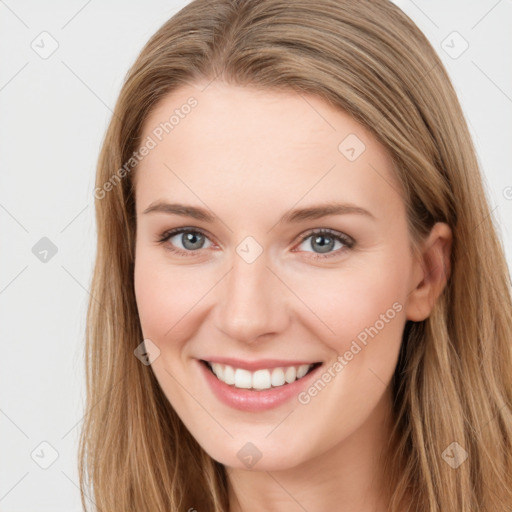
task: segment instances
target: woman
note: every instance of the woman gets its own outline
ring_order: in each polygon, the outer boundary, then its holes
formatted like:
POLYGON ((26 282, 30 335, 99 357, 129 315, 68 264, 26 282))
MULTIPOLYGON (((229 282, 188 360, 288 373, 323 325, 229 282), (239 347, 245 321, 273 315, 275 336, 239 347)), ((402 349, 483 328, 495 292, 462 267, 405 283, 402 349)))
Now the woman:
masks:
POLYGON ((80 468, 84 509, 94 502, 98 510, 319 511, 504 511, 512 508, 511 317, 510 277, 482 184, 475 152, 462 111, 445 69, 424 35, 401 10, 387 0, 369 1, 194 0, 168 21, 150 40, 131 69, 122 90, 100 155, 95 188, 98 244, 87 329, 87 414, 81 437, 80 468))

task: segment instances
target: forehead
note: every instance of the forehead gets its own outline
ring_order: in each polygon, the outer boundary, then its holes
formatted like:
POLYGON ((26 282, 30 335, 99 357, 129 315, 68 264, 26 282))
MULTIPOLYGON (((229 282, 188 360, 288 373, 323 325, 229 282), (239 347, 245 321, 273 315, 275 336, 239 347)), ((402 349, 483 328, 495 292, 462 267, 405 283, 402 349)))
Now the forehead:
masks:
POLYGON ((251 87, 233 86, 220 82, 184 86, 163 98, 144 122, 141 141, 153 140, 154 146, 140 162, 136 174, 136 194, 139 211, 154 199, 175 199, 183 194, 192 199, 195 192, 218 203, 220 198, 227 199, 235 194, 244 199, 247 206, 281 205, 283 210, 305 197, 312 202, 319 200, 346 200, 368 204, 386 202, 386 196, 396 195, 399 188, 395 181, 391 159, 386 150, 369 131, 344 112, 334 108, 316 96, 289 91, 262 90, 251 87))

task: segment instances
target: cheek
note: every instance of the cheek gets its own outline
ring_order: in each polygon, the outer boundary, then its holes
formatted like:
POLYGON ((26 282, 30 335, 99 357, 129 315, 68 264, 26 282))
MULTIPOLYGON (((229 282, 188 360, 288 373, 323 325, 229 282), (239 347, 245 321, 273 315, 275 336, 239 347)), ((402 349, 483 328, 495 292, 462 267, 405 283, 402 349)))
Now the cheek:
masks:
POLYGON ((405 268, 392 258, 375 262, 344 269, 339 272, 334 271, 316 275, 313 287, 310 279, 304 278, 296 283, 295 288, 298 296, 306 298, 308 309, 314 314, 306 316, 310 319, 309 329, 314 331, 321 340, 338 354, 342 354, 351 349, 353 341, 357 340, 362 347, 368 345, 370 340, 377 339, 383 341, 377 347, 375 343, 372 351, 368 351, 367 357, 373 355, 378 358, 393 345, 399 345, 404 324, 404 305, 407 289, 405 268))
POLYGON ((199 268, 194 269, 185 265, 181 266, 168 264, 161 256, 157 258, 149 251, 140 248, 136 255, 134 278, 135 295, 142 329, 145 337, 157 341, 162 341, 169 336, 180 339, 186 337, 187 328, 195 322, 190 321, 197 311, 196 306, 212 285, 208 285, 207 275, 203 275, 199 268))
MULTIPOLYGON (((308 329, 314 331, 319 340, 332 351, 332 356, 316 382, 299 397, 299 402, 306 405, 310 417, 324 417, 327 432, 319 444, 324 449, 329 447, 330 440, 349 435, 363 423, 382 398, 395 370, 406 318, 404 304, 406 295, 405 268, 379 258, 372 267, 369 263, 359 268, 353 267, 336 275, 333 273, 315 281, 315 290, 307 295, 311 300, 308 304, 321 320, 313 320, 308 329), (351 412, 340 416, 340 411, 351 412)), ((300 293, 306 293, 306 282, 304 287, 300 293)))

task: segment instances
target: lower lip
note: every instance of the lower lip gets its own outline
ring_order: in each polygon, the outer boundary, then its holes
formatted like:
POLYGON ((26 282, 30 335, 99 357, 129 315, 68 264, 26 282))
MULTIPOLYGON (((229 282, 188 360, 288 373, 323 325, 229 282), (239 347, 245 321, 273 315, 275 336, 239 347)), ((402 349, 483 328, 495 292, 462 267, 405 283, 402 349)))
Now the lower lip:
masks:
POLYGON ((198 360, 200 368, 208 384, 218 399, 225 404, 238 410, 254 412, 267 410, 278 407, 299 394, 311 381, 315 376, 321 365, 318 366, 305 376, 300 379, 288 384, 266 390, 257 391, 246 389, 241 389, 228 385, 217 378, 205 364, 198 360))

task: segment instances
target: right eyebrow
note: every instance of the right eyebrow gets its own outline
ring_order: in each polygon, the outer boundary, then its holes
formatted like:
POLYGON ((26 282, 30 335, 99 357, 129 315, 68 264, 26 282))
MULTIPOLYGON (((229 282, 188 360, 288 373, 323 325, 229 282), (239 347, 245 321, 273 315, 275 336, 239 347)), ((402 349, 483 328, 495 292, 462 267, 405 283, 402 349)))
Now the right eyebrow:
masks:
POLYGON ((160 202, 157 202, 152 204, 144 210, 143 214, 146 214, 154 212, 158 212, 190 217, 199 220, 212 223, 216 217, 204 209, 181 204, 160 202))

